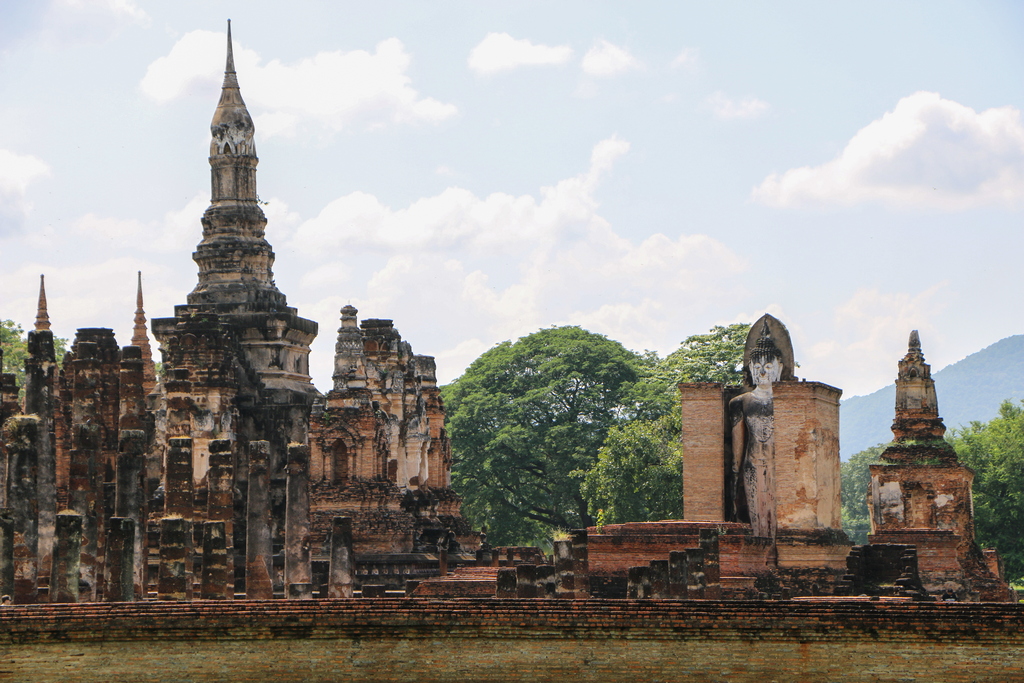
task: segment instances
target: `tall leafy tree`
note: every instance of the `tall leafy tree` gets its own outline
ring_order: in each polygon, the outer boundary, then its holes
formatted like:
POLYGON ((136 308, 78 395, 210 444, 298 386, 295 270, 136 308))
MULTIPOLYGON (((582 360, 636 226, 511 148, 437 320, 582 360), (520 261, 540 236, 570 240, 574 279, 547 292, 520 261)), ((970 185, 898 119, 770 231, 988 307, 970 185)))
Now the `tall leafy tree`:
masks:
POLYGON ((855 544, 865 544, 870 530, 869 510, 867 503, 867 492, 870 481, 869 465, 880 462, 880 456, 887 444, 881 444, 853 454, 848 461, 841 463, 842 528, 855 544))
POLYGON ((582 494, 589 504, 591 514, 597 516, 602 524, 679 518, 682 514, 681 469, 682 465, 677 384, 684 381, 735 384, 742 383, 742 360, 749 324, 734 324, 727 326, 716 326, 707 333, 689 336, 676 350, 663 359, 649 351, 641 357, 641 378, 630 391, 635 421, 611 430, 600 452, 598 461, 584 476, 582 494))
MULTIPOLYGON (((24 388, 24 363, 28 356, 27 337, 24 330, 18 323, 8 319, 0 321, 0 347, 3 351, 3 364, 0 372, 15 374, 18 386, 24 388)), ((67 347, 67 340, 55 337, 54 342, 57 361, 61 363, 67 347)))
POLYGON ((952 431, 949 437, 962 463, 976 471, 973 486, 976 536, 979 544, 997 548, 1004 561, 1008 578, 1018 583, 1024 582, 1024 498, 1024 405, 1007 401, 1001 405, 998 416, 988 423, 972 422, 968 427, 952 431))
POLYGON ((487 524, 490 539, 497 544, 531 543, 544 537, 551 528, 577 528, 594 523, 581 493, 578 471, 586 471, 597 461, 597 453, 611 427, 634 414, 628 393, 639 378, 641 360, 619 343, 577 327, 547 328, 513 342, 504 342, 486 352, 469 367, 463 376, 443 389, 453 453, 453 484, 463 497, 463 511, 477 524, 487 524))
POLYGON ((599 524, 670 519, 679 519, 682 515, 681 478, 682 464, 679 421, 677 415, 669 414, 655 420, 639 420, 612 427, 599 452, 596 464, 585 474, 581 490, 599 524))
POLYGON ((19 385, 23 383, 20 380, 23 374, 24 366, 24 361, 27 356, 27 344, 24 338, 24 331, 22 327, 12 320, 2 320, 0 324, 0 347, 3 351, 3 365, 0 371, 7 373, 14 373, 19 376, 19 385))

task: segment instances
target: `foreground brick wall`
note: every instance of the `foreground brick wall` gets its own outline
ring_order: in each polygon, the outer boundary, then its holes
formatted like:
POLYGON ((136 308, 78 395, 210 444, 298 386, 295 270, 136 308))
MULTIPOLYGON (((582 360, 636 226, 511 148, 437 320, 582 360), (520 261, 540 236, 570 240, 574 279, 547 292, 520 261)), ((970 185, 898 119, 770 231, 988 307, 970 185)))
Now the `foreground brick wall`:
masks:
POLYGON ((1024 609, 999 604, 620 601, 357 599, 353 600, 42 605, 0 609, 0 680, 51 681, 473 681, 573 680, 578 681, 843 681, 847 683, 882 680, 963 682, 1024 680, 1024 609))

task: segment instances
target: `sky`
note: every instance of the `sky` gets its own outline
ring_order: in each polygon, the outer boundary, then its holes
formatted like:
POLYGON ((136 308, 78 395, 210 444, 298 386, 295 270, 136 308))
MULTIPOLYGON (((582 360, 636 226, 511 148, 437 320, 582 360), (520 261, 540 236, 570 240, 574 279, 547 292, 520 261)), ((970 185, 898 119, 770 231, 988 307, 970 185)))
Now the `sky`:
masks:
POLYGON ((277 284, 302 316, 321 323, 310 361, 314 382, 327 392, 340 307, 352 303, 362 318, 390 318, 417 353, 436 356, 440 382, 449 382, 492 345, 555 325, 577 324, 639 351, 671 352, 685 337, 770 312, 789 326, 801 377, 841 387, 847 396, 869 393, 892 382, 910 330, 919 329, 926 357, 936 370, 1009 335, 1024 333, 1021 299, 1024 282, 1024 5, 1010 2, 445 2, 5 0, 0 5, 0 317, 32 325, 40 273, 45 273, 53 330, 70 339, 79 327, 112 327, 123 345, 130 341, 137 271, 142 270, 148 316, 169 317, 197 282, 191 253, 201 237, 200 218, 209 201, 208 133, 223 74, 226 19, 232 20, 238 81, 256 125, 259 193, 267 216, 277 284))

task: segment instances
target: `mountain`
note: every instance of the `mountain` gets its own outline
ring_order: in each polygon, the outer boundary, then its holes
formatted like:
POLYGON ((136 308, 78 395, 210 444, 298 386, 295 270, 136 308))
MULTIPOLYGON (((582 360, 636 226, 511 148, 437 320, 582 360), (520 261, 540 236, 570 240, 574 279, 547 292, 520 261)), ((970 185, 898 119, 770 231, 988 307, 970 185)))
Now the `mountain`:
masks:
MULTIPOLYGON (((964 426, 973 421, 988 421, 997 415, 999 405, 1006 399, 1024 400, 1024 335, 1015 335, 1002 340, 934 373, 940 415, 948 428, 964 426)), ((840 447, 843 460, 868 447, 891 441, 893 435, 889 429, 893 419, 895 400, 895 385, 893 384, 868 395, 852 397, 842 402, 840 414, 840 447)))

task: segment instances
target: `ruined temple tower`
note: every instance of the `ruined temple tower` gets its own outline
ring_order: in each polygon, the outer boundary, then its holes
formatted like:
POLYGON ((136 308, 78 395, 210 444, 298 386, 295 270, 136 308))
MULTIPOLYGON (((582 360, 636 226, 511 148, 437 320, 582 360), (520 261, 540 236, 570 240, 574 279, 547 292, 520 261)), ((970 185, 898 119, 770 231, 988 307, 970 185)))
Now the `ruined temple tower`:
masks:
POLYGON ((922 580, 928 592, 953 591, 962 599, 1005 599, 1007 585, 998 578, 998 566, 989 567, 985 556, 975 542, 972 493, 973 471, 959 463, 955 450, 943 437, 946 429, 939 413, 934 381, 922 351, 919 333, 915 330, 910 333, 907 354, 899 361, 896 385, 895 417, 891 428, 895 439, 882 454, 880 463, 870 466, 871 479, 867 493, 871 527, 870 542, 912 544, 917 546, 922 580))
POLYGON ((317 323, 300 317, 273 281, 274 252, 263 235, 267 221, 257 196, 254 124, 241 95, 235 70, 229 23, 225 74, 220 99, 211 122, 211 204, 202 217, 203 237, 192 256, 199 269, 197 285, 187 298, 187 304, 175 306, 175 317, 151 321, 165 357, 167 413, 157 423, 168 435, 193 438, 194 476, 199 483, 208 467, 201 453, 212 439, 227 439, 242 447, 250 440, 269 439, 272 477, 282 469, 285 449, 289 443, 305 443, 310 408, 317 393, 310 380, 308 364, 309 346, 317 334, 317 323))

